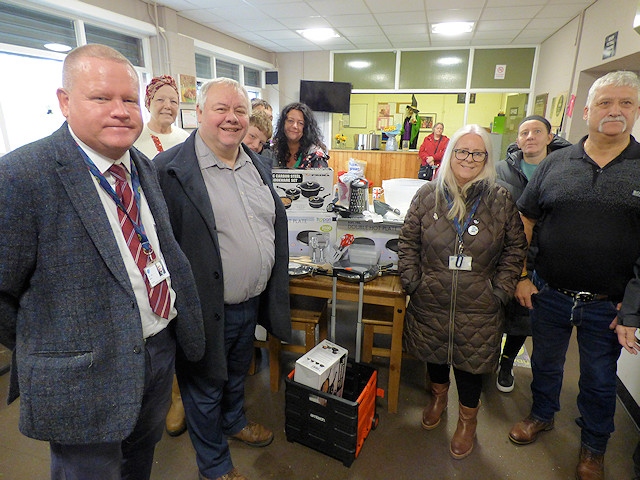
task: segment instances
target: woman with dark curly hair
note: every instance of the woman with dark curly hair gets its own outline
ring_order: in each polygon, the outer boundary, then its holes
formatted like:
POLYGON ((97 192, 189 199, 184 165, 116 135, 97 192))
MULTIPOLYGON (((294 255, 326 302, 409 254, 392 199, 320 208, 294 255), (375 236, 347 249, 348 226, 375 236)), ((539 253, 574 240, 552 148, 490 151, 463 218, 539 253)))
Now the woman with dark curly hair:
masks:
POLYGON ((298 168, 302 169, 317 168, 327 168, 329 156, 326 152, 326 147, 322 140, 321 132, 310 108, 305 104, 296 102, 288 105, 283 109, 278 120, 274 137, 274 149, 278 167, 284 168, 298 168))

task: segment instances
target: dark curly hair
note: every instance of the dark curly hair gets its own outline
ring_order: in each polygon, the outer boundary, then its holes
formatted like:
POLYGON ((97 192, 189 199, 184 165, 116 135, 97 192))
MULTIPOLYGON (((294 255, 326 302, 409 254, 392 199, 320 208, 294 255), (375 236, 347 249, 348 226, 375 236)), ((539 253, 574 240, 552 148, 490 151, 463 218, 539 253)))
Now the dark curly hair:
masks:
POLYGON ((303 114, 304 122, 304 127, 299 149, 297 153, 306 153, 311 145, 318 145, 322 150, 326 151, 326 146, 322 141, 322 135, 319 127, 311 109, 305 103, 294 102, 284 107, 278 119, 273 141, 276 158, 278 166, 285 168, 290 154, 287 139, 285 132, 285 123, 288 113, 292 110, 298 110, 303 114))

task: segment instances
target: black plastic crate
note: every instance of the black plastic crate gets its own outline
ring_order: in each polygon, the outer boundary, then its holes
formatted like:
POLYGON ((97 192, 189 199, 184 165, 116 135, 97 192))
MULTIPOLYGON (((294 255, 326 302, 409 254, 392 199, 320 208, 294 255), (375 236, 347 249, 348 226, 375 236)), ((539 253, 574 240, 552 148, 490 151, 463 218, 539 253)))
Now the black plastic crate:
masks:
POLYGON ((377 387, 377 369, 367 364, 348 361, 346 371, 343 398, 328 394, 293 381, 295 370, 291 372, 285 380, 286 386, 285 409, 285 429, 288 442, 297 442, 340 460, 348 467, 358 455, 371 429, 375 429, 378 423, 378 416, 376 412, 376 397, 384 395, 377 387))

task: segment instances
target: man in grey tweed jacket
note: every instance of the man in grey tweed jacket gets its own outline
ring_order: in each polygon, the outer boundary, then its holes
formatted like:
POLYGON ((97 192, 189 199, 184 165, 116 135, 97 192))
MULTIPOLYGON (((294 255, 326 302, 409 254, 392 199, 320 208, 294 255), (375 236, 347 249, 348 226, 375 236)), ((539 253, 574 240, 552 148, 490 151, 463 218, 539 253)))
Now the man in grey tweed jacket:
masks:
POLYGON ((177 341, 185 356, 195 361, 204 354, 204 332, 199 301, 191 269, 173 236, 165 203, 151 162, 131 146, 142 129, 137 75, 129 62, 118 52, 102 45, 89 45, 70 52, 63 66, 63 87, 57 91, 61 109, 68 121, 50 136, 15 150, 0 160, 0 342, 13 350, 9 403, 20 396, 20 431, 28 437, 50 442, 52 479, 149 479, 155 446, 161 437, 169 403, 177 341), (152 310, 141 270, 136 266, 120 228, 115 200, 107 191, 111 174, 108 169, 114 162, 131 171, 132 185, 141 187, 138 205, 148 238, 169 273, 171 307, 166 319, 152 310))

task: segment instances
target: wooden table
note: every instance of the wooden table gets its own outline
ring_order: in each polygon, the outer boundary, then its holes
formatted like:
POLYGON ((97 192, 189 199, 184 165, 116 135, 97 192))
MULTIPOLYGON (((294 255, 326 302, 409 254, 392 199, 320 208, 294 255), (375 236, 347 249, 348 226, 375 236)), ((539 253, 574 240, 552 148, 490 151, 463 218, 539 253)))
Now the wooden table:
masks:
MULTIPOLYGON (((399 277, 394 275, 386 275, 365 283, 363 300, 365 304, 393 307, 390 363, 389 370, 389 383, 387 392, 388 408, 389 413, 397 413, 402 356, 402 337, 406 304, 406 295, 403 291, 399 277)), ((319 275, 301 277, 290 277, 290 294, 331 299, 332 295, 333 281, 332 277, 319 275)), ((357 302, 359 297, 359 284, 338 279, 336 299, 357 302)))

